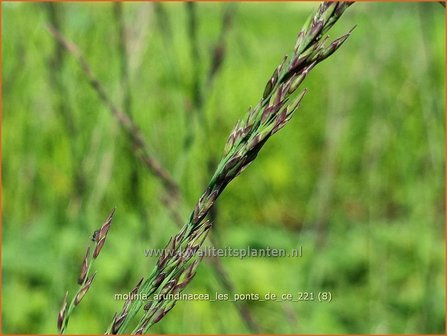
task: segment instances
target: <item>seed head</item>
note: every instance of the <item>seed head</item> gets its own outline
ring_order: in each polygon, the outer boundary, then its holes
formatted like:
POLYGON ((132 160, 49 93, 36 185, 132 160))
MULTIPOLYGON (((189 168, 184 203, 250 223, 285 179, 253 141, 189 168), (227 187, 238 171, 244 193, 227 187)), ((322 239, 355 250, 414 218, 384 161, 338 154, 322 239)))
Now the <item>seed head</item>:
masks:
POLYGON ((90 252, 90 247, 88 247, 87 250, 85 257, 82 264, 80 276, 78 280, 78 284, 81 285, 82 285, 86 277, 88 268, 88 263, 90 252))
POLYGON ((90 278, 88 278, 84 285, 81 288, 78 292, 75 298, 75 305, 78 305, 89 289, 96 275, 96 271, 90 278))
POLYGON ((65 318, 67 306, 67 301, 68 291, 67 291, 64 297, 63 303, 61 309, 58 314, 57 325, 59 332, 62 332, 63 325, 65 318))

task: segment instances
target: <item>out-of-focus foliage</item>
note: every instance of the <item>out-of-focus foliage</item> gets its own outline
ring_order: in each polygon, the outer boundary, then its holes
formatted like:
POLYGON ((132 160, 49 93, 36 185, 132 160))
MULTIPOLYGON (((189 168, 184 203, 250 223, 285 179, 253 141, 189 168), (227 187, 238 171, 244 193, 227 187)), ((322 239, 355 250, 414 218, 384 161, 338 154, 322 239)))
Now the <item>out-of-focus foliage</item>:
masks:
MULTIPOLYGON (((445 28, 443 7, 432 3, 359 3, 352 6, 333 29, 332 36, 343 34, 356 23, 357 27, 342 49, 312 71, 304 86, 310 89, 291 123, 267 144, 253 165, 225 191, 218 203, 218 218, 213 233, 221 246, 290 249, 303 246, 302 258, 223 258, 238 293, 289 293, 330 291, 332 302, 248 302, 264 333, 445 333, 444 149, 445 127, 445 28)), ((162 247, 177 230, 160 202, 161 184, 129 153, 129 145, 116 122, 92 90, 75 60, 64 52, 58 56, 55 43, 46 28, 51 19, 46 4, 2 3, 2 90, 2 201, 3 245, 2 322, 4 333, 55 333, 57 313, 66 289, 73 295, 80 266, 90 236, 114 206, 118 209, 105 247, 96 265, 99 271, 91 289, 70 321, 68 333, 102 333, 121 306, 112 294, 128 292, 153 267, 155 259, 144 257, 144 249, 162 247)), ((203 79, 210 65, 211 52, 219 35, 223 4, 197 4, 199 58, 192 58, 185 4, 159 4, 167 16, 160 16, 152 4, 132 3, 124 6, 133 115, 152 150, 179 182, 186 202, 182 210, 185 220, 211 175, 207 162, 221 155, 226 138, 239 117, 261 97, 265 83, 284 55, 292 50, 296 34, 316 3, 238 3, 232 25, 227 35, 227 53, 221 70, 204 92, 204 112, 209 128, 203 128, 191 109, 195 65, 203 79), (189 129, 195 135, 190 149, 184 148, 189 129)), ((112 4, 56 4, 63 34, 78 45, 116 103, 120 105, 125 90, 120 83, 120 59, 118 34, 112 4)), ((159 333, 241 333, 248 332, 231 302, 181 301, 152 331, 159 333)), ((210 266, 204 262, 186 292, 212 294, 222 291, 210 266)))

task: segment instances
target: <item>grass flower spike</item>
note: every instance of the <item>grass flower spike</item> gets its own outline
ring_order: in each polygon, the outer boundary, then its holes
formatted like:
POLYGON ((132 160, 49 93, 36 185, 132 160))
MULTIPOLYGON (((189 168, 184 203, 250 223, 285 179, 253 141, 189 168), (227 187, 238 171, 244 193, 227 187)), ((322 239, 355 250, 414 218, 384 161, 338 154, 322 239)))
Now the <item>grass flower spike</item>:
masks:
POLYGON ((238 122, 229 137, 224 149, 224 154, 209 184, 197 203, 188 221, 177 235, 172 237, 149 277, 138 288, 138 293, 149 296, 157 294, 158 300, 151 300, 146 304, 140 301, 132 301, 129 305, 126 301, 121 315, 116 315, 108 331, 113 334, 128 332, 131 322, 144 305, 143 313, 132 331, 137 334, 144 334, 149 327, 162 319, 175 306, 175 300, 170 296, 165 301, 162 294, 181 292, 193 277, 200 260, 195 252, 200 248, 212 225, 205 218, 226 186, 253 162, 260 150, 269 138, 283 127, 291 118, 298 107, 306 91, 298 89, 310 70, 337 50, 349 36, 350 32, 329 43, 325 34, 351 4, 347 2, 324 2, 310 18, 299 33, 294 51, 290 57, 285 57, 281 65, 277 67, 266 84, 262 98, 254 108, 250 108, 244 118, 238 122), (126 318, 122 319, 124 311, 126 318), (193 253, 183 253, 188 251, 193 253))

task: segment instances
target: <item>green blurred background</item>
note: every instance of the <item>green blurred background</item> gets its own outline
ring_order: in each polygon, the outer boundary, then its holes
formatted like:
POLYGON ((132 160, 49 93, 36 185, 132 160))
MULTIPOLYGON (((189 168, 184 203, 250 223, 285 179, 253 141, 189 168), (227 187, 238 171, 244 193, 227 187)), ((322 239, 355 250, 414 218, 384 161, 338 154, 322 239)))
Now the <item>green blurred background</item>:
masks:
MULTIPOLYGON (((108 110, 93 91, 73 56, 57 48, 46 26, 57 23, 65 36, 77 44, 115 103, 128 109, 142 130, 152 152, 176 178, 185 201, 180 210, 185 221, 213 172, 207 166, 219 159, 229 132, 250 105, 256 104, 274 68, 293 47, 296 34, 318 3, 246 3, 232 4, 202 3, 195 5, 197 29, 195 43, 189 31, 191 15, 185 3, 124 3, 120 16, 112 3, 80 4, 2 3, 3 93, 2 138, 2 198, 3 248, 2 319, 3 333, 56 333, 56 318, 65 290, 74 295, 81 262, 91 235, 115 205, 117 210, 107 242, 96 265, 98 273, 91 289, 70 320, 69 333, 103 333, 122 304, 113 299, 113 293, 127 293, 141 277, 149 274, 156 260, 144 257, 144 248, 161 248, 177 230, 160 200, 162 186, 131 153, 129 142, 108 110), (222 30, 222 16, 232 6, 232 24, 224 32, 225 58, 212 83, 207 83, 213 52, 222 30), (198 117, 194 97, 198 83, 202 89, 204 118, 198 117), (126 58, 120 48, 120 19, 125 27, 126 58), (127 65, 129 81, 127 86, 121 65, 127 65)), ((247 302, 249 309, 263 333, 445 333, 445 154, 445 11, 437 3, 358 3, 349 8, 329 34, 334 38, 358 26, 342 48, 312 71, 304 84, 309 90, 291 123, 268 142, 252 166, 233 182, 219 199, 213 235, 221 246, 290 249, 303 246, 302 258, 222 258, 237 293, 287 293, 331 291, 332 302, 247 302)), ((250 333, 232 302, 181 302, 151 331, 158 333, 250 333)), ((186 293, 224 292, 209 264, 203 262, 186 293)))

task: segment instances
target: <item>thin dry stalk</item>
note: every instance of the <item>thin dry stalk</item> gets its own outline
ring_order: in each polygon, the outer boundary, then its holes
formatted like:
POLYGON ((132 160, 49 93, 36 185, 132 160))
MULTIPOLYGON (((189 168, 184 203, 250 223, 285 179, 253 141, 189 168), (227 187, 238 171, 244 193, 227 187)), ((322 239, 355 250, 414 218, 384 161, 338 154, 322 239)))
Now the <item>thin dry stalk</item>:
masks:
POLYGON ((156 176, 162 183, 169 196, 169 201, 177 204, 179 196, 179 190, 177 184, 168 172, 154 156, 150 152, 140 129, 134 122, 132 118, 116 106, 111 100, 102 84, 94 74, 86 60, 75 44, 68 41, 62 35, 55 27, 50 26, 49 31, 66 50, 76 58, 88 80, 90 84, 98 95, 101 100, 111 112, 131 142, 133 146, 134 151, 138 157, 154 176, 156 176))
MULTIPOLYGON (((77 163, 81 162, 78 157, 78 154, 75 147, 75 142, 78 132, 72 109, 67 99, 67 90, 62 77, 62 72, 65 62, 65 56, 63 48, 59 43, 54 43, 54 48, 48 65, 49 71, 49 83, 55 93, 53 96, 53 102, 54 108, 58 113, 61 118, 64 127, 71 140, 69 143, 71 155, 74 159, 73 176, 73 184, 76 190, 76 196, 81 200, 85 189, 86 180, 81 167, 77 163)), ((49 2, 44 4, 50 22, 57 30, 62 31, 63 15, 63 7, 59 4, 49 2)))
POLYGON ((222 16, 221 29, 218 38, 212 51, 211 60, 211 65, 208 71, 205 88, 210 88, 213 82, 221 68, 224 62, 226 54, 226 50, 227 38, 229 32, 234 18, 235 13, 236 5, 235 3, 229 3, 225 5, 222 16))
MULTIPOLYGON (((207 72, 202 80, 200 76, 200 70, 199 66, 200 62, 199 44, 197 34, 198 23, 196 3, 187 3, 188 23, 188 29, 191 53, 191 58, 193 61, 193 82, 191 96, 192 104, 186 106, 186 118, 197 115, 200 119, 199 125, 204 134, 205 139, 210 137, 209 122, 206 117, 204 108, 214 80, 221 69, 226 55, 226 41, 233 19, 236 5, 234 3, 224 4, 220 31, 211 53, 210 58, 210 65, 207 72)), ((185 152, 187 153, 195 138, 193 133, 192 123, 188 123, 189 127, 187 131, 185 143, 185 152)), ((207 160, 207 165, 208 173, 206 178, 212 173, 217 163, 217 159, 211 155, 207 160)), ((216 225, 217 221, 217 207, 213 207, 209 215, 210 221, 216 225)), ((207 141, 204 145, 205 149, 210 153, 209 144, 207 141)), ((256 333, 260 329, 254 329, 247 325, 251 332, 256 333)), ((210 236, 214 246, 216 244, 214 236, 210 236)))
POLYGON ((118 38, 118 49, 120 57, 120 78, 121 90, 123 94, 123 107, 124 111, 126 111, 128 115, 132 116, 132 103, 130 86, 128 58, 126 38, 126 31, 124 19, 123 6, 122 2, 113 2, 113 9, 118 38))
MULTIPOLYGON (((186 5, 188 17, 188 34, 190 45, 191 56, 193 72, 192 85, 192 90, 191 95, 193 99, 193 106, 201 106, 203 99, 201 87, 200 68, 201 60, 199 49, 198 34, 197 4, 194 2, 188 2, 184 5, 186 5)), ((198 116, 201 118, 204 116, 198 116)))
MULTIPOLYGON (((129 69, 126 36, 126 29, 125 25, 123 4, 120 2, 113 2, 113 10, 118 40, 117 46, 120 64, 120 91, 122 95, 122 102, 121 104, 123 112, 132 118, 132 104, 130 83, 129 76, 129 69)), ((128 193, 128 198, 138 205, 139 203, 140 178, 137 165, 134 164, 130 175, 130 187, 128 193)), ((131 147, 129 153, 131 159, 135 158, 131 147)), ((144 209, 140 208, 140 212, 144 214, 144 209)))
POLYGON ((169 73, 172 77, 175 82, 179 81, 181 77, 178 70, 177 64, 175 60, 175 51, 173 47, 173 34, 171 26, 171 22, 169 14, 165 7, 165 4, 162 2, 153 2, 153 6, 155 14, 157 27, 162 37, 162 42, 165 49, 165 55, 168 65, 169 63, 168 69, 169 73))
POLYGON ((194 126, 196 122, 200 125, 206 125, 206 121, 202 110, 198 108, 203 102, 202 88, 201 85, 201 58, 199 50, 198 33, 197 4, 194 2, 187 2, 185 3, 187 15, 187 30, 189 42, 192 73, 191 80, 189 97, 191 100, 185 107, 186 128, 183 147, 183 152, 185 157, 188 157, 196 137, 194 126))

